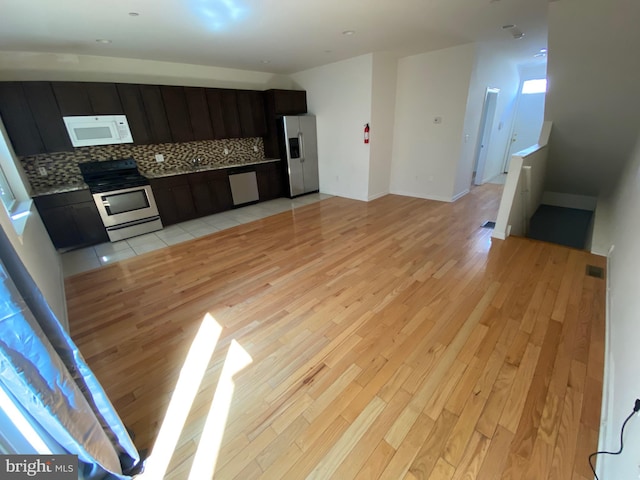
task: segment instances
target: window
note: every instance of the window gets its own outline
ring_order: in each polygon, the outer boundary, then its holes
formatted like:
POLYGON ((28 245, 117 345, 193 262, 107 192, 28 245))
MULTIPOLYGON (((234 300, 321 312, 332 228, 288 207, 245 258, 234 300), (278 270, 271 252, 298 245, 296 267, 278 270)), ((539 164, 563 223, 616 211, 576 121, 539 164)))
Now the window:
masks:
POLYGON ((14 207, 16 203, 16 199, 14 194, 1 168, 0 169, 0 198, 7 212, 11 214, 14 207))
POLYGON ((545 93, 547 86, 547 79, 533 79, 531 80, 526 80, 523 84, 521 94, 530 94, 545 93))
POLYGON ((0 121, 0 198, 3 205, 0 209, 0 214, 3 207, 6 210, 10 221, 16 234, 21 237, 25 227, 31 208, 32 201, 27 190, 26 184, 27 180, 17 166, 19 162, 10 147, 7 135, 1 120, 0 121))

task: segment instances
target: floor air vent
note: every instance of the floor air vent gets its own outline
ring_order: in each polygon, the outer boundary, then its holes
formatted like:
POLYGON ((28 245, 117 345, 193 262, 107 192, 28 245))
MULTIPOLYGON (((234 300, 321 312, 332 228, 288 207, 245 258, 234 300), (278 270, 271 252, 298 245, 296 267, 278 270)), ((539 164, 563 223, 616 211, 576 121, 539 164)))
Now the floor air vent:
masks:
POLYGON ((495 228, 496 223, 492 221, 486 221, 482 226, 482 228, 486 228, 493 229, 495 228))
POLYGON ((604 272, 603 268, 592 265, 587 265, 586 268, 586 275, 597 278, 604 278, 604 272))

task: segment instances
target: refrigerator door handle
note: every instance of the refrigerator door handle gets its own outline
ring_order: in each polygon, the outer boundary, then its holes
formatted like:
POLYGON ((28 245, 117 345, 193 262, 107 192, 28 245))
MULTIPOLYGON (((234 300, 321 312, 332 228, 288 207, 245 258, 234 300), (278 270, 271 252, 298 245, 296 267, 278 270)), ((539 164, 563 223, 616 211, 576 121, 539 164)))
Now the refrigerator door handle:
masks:
POLYGON ((304 162, 304 152, 305 152, 303 140, 303 136, 302 132, 299 132, 298 135, 300 151, 300 161, 303 162, 304 162))

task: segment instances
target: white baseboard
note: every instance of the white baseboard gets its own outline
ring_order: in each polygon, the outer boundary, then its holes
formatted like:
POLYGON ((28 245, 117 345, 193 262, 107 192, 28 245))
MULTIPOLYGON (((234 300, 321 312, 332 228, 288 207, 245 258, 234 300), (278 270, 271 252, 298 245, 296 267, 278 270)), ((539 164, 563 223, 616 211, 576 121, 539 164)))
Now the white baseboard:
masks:
POLYGON ((591 253, 595 255, 607 257, 607 251, 603 250, 602 249, 598 247, 595 247, 591 249, 590 252, 591 253))
POLYGON ((433 195, 426 195, 422 193, 415 192, 411 192, 396 190, 392 190, 390 193, 397 195, 405 196, 424 199, 444 202, 451 203, 452 199, 448 197, 433 195))
POLYGON ((352 200, 363 201, 368 201, 367 199, 359 198, 341 193, 340 193, 333 191, 322 189, 321 193, 333 196, 350 199, 352 200))
POLYGON ((595 211, 597 203, 597 197, 554 192, 544 191, 542 198, 542 204, 560 207, 579 209, 584 210, 595 211))
MULTIPOLYGON (((609 438, 612 434, 609 420, 613 418, 614 392, 614 380, 615 364, 611 348, 610 307, 610 268, 611 264, 610 259, 610 255, 613 251, 613 246, 609 251, 607 257, 606 291, 605 310, 605 347, 602 397, 599 438, 598 443, 598 451, 606 450, 612 444, 612 438, 609 438)), ((604 462, 601 461, 597 463, 596 473, 602 478, 604 466, 604 462)))
POLYGON ((368 197, 368 201, 372 201, 385 196, 388 195, 388 192, 382 192, 377 194, 371 195, 368 197))
POLYGON ((451 201, 454 202, 461 198, 470 192, 470 190, 469 189, 465 189, 465 190, 461 192, 454 196, 453 197, 451 201))

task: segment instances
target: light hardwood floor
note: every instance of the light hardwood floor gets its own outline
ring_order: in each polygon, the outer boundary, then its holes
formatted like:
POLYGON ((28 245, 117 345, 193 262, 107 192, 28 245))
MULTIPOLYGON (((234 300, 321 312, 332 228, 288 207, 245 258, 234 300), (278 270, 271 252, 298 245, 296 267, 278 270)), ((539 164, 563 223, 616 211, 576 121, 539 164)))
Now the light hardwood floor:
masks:
POLYGON ((485 184, 453 204, 390 195, 368 203, 334 198, 66 279, 71 333, 126 424, 136 433, 138 448, 152 448, 160 430, 172 453, 152 455, 148 465, 168 464, 166 478, 179 479, 208 477, 207 468, 215 468, 215 479, 333 478, 338 479, 535 479, 582 480, 590 478, 587 455, 597 447, 603 366, 605 281, 585 275, 586 264, 604 267, 604 258, 572 249, 519 238, 492 242, 489 230, 480 227, 485 220, 495 220, 501 187, 485 184), (168 418, 164 416, 175 392, 195 395, 194 402, 174 400, 168 418), (218 324, 203 320, 209 312, 218 324))

